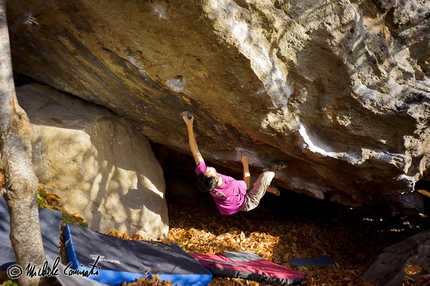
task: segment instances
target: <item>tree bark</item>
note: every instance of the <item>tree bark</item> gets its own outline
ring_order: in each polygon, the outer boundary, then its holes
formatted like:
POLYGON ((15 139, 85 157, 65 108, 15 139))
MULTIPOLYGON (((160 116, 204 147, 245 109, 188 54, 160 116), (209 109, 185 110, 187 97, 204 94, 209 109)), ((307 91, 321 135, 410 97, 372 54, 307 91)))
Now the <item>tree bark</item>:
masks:
POLYGON ((6 183, 5 187, 6 191, 5 197, 9 208, 11 222, 10 237, 15 254, 16 263, 22 267, 23 275, 17 279, 20 286, 37 285, 41 282, 40 276, 30 277, 26 275, 25 267, 30 264, 37 267, 41 267, 45 261, 44 252, 40 228, 37 200, 38 179, 34 173, 31 158, 30 122, 24 110, 19 106, 15 91, 10 50, 9 34, 6 16, 6 0, 0 0, 0 137, 0 144, 6 183))

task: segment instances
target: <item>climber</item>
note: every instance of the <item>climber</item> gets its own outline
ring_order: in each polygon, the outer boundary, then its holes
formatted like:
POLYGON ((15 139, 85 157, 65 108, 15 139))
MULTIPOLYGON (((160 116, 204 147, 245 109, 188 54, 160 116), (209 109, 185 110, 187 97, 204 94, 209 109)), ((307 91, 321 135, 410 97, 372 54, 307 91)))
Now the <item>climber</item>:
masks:
POLYGON ((201 192, 209 192, 212 196, 219 210, 222 215, 231 215, 240 211, 249 211, 257 207, 261 199, 266 192, 272 193, 279 196, 280 192, 275 186, 269 186, 275 175, 275 171, 286 168, 287 164, 283 162, 272 163, 267 171, 263 172, 258 178, 256 182, 251 186, 249 168, 249 153, 243 152, 240 157, 243 167, 243 180, 236 180, 231 177, 217 173, 216 169, 206 165, 201 153, 199 152, 193 129, 194 115, 184 111, 183 118, 187 126, 190 149, 197 165, 195 171, 198 176, 197 186, 201 192))

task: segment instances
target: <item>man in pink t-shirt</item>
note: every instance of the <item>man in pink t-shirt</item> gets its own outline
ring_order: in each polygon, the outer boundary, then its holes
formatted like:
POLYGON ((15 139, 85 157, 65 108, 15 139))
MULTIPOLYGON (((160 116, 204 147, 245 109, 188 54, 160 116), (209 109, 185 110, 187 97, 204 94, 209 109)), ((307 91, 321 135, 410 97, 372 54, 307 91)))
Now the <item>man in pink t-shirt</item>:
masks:
POLYGON ((250 184, 249 161, 249 154, 245 152, 241 154, 241 160, 243 167, 243 180, 235 180, 234 178, 218 173, 214 167, 207 166, 198 148, 193 129, 194 116, 188 112, 182 116, 187 126, 190 149, 197 165, 195 171, 198 176, 197 185, 200 191, 209 192, 213 198, 219 210, 222 215, 230 215, 242 211, 249 211, 257 207, 261 199, 266 191, 280 196, 280 192, 277 188, 269 185, 275 176, 275 171, 286 167, 286 164, 282 162, 271 164, 268 171, 263 172, 252 186, 250 184))

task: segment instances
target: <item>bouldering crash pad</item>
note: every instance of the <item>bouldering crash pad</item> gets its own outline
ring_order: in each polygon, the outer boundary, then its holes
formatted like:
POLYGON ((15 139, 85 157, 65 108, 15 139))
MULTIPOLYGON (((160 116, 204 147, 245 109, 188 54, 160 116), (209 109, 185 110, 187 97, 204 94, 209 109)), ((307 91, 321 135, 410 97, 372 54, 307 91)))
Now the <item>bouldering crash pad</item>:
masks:
POLYGON ((84 271, 92 271, 90 278, 105 284, 113 285, 117 285, 125 281, 129 283, 134 281, 138 278, 152 278, 153 275, 158 275, 159 280, 171 282, 174 285, 206 285, 212 280, 212 274, 190 255, 181 249, 177 244, 152 241, 130 240, 126 240, 100 233, 75 225, 67 224, 64 231, 64 238, 68 260, 72 263, 71 268, 84 271))
MULTIPOLYGON (((42 208, 39 208, 39 215, 42 238, 45 254, 51 257, 59 257, 58 249, 59 245, 62 216, 61 212, 42 208)), ((7 204, 3 196, 0 196, 0 269, 6 270, 11 265, 15 263, 15 256, 9 236, 10 232, 10 219, 7 204)))
POLYGON ((335 261, 328 257, 323 255, 322 255, 315 259, 311 258, 295 258, 291 259, 291 265, 298 267, 303 266, 317 266, 321 267, 326 266, 331 264, 335 264, 335 261))
POLYGON ((266 260, 254 253, 248 252, 224 252, 226 253, 209 255, 205 254, 190 254, 195 258, 215 276, 231 277, 236 278, 242 278, 261 282, 285 284, 297 284, 301 282, 305 279, 305 275, 299 272, 266 260))

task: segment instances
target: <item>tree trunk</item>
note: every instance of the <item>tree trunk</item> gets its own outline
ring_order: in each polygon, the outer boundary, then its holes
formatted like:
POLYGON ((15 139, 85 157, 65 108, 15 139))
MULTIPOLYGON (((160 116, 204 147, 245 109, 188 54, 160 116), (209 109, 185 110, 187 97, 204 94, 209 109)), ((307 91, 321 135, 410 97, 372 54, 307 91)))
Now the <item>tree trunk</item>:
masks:
POLYGON ((37 275, 32 278, 26 275, 25 267, 29 265, 41 267, 45 261, 44 253, 39 221, 37 201, 37 194, 38 180, 33 170, 31 159, 31 148, 30 125, 29 120, 24 110, 19 106, 16 96, 13 78, 8 28, 6 16, 6 0, 0 0, 0 137, 0 149, 2 156, 6 181, 5 187, 6 191, 5 197, 9 208, 11 222, 10 237, 15 254, 16 263, 22 267, 23 274, 18 280, 19 285, 38 285, 41 280, 37 275))

